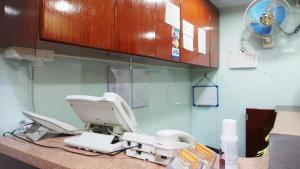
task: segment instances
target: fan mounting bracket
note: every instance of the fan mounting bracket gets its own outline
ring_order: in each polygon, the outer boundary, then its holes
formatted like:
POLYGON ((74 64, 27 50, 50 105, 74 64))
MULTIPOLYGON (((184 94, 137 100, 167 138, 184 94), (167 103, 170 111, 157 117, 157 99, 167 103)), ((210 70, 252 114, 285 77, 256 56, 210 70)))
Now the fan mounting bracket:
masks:
POLYGON ((267 36, 269 37, 264 37, 262 38, 263 48, 267 49, 275 47, 274 46, 274 44, 272 36, 267 36))

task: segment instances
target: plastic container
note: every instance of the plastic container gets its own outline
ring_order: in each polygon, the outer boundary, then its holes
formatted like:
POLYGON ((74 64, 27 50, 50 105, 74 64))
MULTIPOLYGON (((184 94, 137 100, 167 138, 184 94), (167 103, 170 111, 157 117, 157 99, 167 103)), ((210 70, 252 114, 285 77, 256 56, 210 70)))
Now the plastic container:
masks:
POLYGON ((195 149, 194 147, 194 151, 203 161, 203 165, 202 169, 212 169, 214 167, 216 156, 217 156, 216 153, 211 150, 205 146, 201 144, 196 144, 195 149))
POLYGON ((202 169, 203 163, 203 161, 195 154, 189 150, 187 149, 183 149, 183 150, 179 152, 177 157, 167 166, 167 169, 202 169))
POLYGON ((222 132, 220 140, 220 147, 221 151, 220 162, 220 169, 237 169, 238 167, 238 139, 236 129, 236 120, 228 119, 223 119, 222 124, 223 124, 222 128, 222 132))

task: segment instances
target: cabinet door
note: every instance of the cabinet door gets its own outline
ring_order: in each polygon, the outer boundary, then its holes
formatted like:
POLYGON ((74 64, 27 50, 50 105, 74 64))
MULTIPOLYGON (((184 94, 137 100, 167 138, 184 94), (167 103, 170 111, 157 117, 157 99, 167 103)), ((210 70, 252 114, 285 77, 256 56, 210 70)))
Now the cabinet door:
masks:
POLYGON ((197 6, 199 9, 199 13, 197 17, 197 28, 196 26, 197 31, 196 38, 197 50, 198 64, 201 65, 209 67, 210 65, 210 58, 211 54, 209 48, 210 50, 210 44, 211 40, 210 37, 211 35, 209 29, 210 31, 210 21, 211 5, 209 1, 205 0, 200 0, 198 6, 197 6), (198 27, 206 32, 206 54, 199 53, 198 50, 198 27))
POLYGON ((0 19, 1 23, 0 30, 0 47, 16 46, 20 47, 35 48, 36 46, 36 41, 38 37, 38 29, 39 27, 37 19, 39 14, 38 9, 39 4, 38 0, 28 0, 24 1, 14 0, 0 0, 0 19))
POLYGON ((219 12, 217 8, 213 5, 211 3, 210 8, 210 22, 209 31, 210 37, 209 44, 210 62, 210 67, 214 68, 218 68, 219 66, 219 12))
MULTIPOLYGON (((172 57, 172 46, 173 48, 172 41, 172 26, 166 23, 165 20, 166 5, 165 1, 158 1, 160 0, 156 1, 156 19, 157 17, 156 24, 156 57, 161 59, 174 61, 174 59, 172 57)), ((169 0, 170 2, 179 7, 180 7, 180 0, 169 0)))
POLYGON ((256 157, 257 153, 262 150, 266 148, 268 144, 265 140, 266 136, 269 135, 270 132, 274 125, 276 117, 276 113, 275 110, 259 109, 248 109, 247 107, 246 112, 247 117, 246 120, 246 157, 256 157))
POLYGON ((209 44, 209 34, 207 31, 206 38, 206 47, 207 49, 206 54, 200 54, 198 51, 198 28, 201 28, 206 30, 209 26, 209 9, 208 2, 203 0, 182 0, 181 6, 182 16, 182 21, 185 20, 190 23, 194 26, 193 52, 185 49, 184 50, 183 43, 183 36, 182 34, 181 56, 181 62, 192 64, 196 65, 209 66, 209 52, 208 48, 209 44))
POLYGON ((155 57, 155 37, 156 36, 155 29, 155 18, 156 20, 155 11, 155 1, 135 0, 116 0, 116 11, 115 28, 116 38, 115 45, 115 50, 121 52, 125 53, 139 55, 155 57))
POLYGON ((114 13, 114 0, 62 0, 42 0, 41 8, 40 11, 41 15, 40 20, 40 38, 46 40, 66 43, 70 44, 103 49, 113 49, 114 13))

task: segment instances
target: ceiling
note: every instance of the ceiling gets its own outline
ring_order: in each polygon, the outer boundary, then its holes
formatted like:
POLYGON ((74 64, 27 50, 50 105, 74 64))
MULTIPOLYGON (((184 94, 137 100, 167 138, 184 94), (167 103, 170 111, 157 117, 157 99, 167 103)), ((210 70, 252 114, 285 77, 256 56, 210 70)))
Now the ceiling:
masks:
POLYGON ((219 8, 223 8, 236 7, 250 4, 253 0, 209 0, 219 8))

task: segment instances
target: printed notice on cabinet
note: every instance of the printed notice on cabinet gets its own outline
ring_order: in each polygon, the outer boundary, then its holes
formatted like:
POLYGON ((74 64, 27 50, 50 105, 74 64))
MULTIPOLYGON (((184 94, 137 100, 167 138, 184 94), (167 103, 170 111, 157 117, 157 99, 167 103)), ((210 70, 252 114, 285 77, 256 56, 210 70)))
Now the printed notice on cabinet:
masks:
POLYGON ((190 23, 184 20, 183 21, 183 31, 182 29, 183 33, 183 45, 184 49, 191 51, 193 51, 194 45, 193 47, 194 39, 194 26, 190 23))
POLYGON ((206 31, 203 29, 199 28, 198 31, 198 52, 204 54, 206 54, 206 49, 207 51, 206 46, 206 31))
POLYGON ((133 86, 133 108, 135 108, 144 107, 149 105, 149 101, 148 86, 148 81, 147 70, 145 69, 140 68, 136 68, 132 70, 133 86))
POLYGON ((178 29, 180 29, 180 8, 167 0, 166 2, 165 17, 165 22, 177 28, 178 29))

